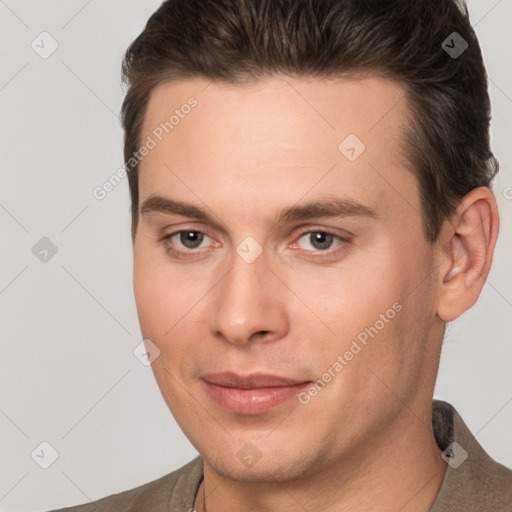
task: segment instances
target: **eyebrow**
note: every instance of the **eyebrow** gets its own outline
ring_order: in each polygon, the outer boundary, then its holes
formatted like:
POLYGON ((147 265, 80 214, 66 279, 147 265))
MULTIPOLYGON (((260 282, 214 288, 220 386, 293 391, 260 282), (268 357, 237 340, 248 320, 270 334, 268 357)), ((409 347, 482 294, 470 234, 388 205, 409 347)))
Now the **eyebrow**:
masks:
MULTIPOLYGON (((351 199, 343 199, 335 197, 329 197, 300 205, 296 205, 279 210, 275 218, 275 223, 283 223, 301 220, 307 220, 315 218, 339 218, 355 216, 360 217, 366 217, 375 219, 379 217, 376 210, 351 199)), ((197 219, 206 220, 216 224, 211 215, 206 211, 199 207, 192 204, 175 200, 157 195, 151 195, 144 202, 140 208, 140 215, 144 216, 154 212, 169 214, 173 214, 197 219)))

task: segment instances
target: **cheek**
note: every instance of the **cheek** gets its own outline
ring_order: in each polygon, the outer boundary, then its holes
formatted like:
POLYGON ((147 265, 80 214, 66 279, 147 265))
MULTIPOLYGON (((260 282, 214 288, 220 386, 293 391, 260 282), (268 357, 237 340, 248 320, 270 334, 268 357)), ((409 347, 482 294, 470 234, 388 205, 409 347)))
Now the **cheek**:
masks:
POLYGON ((159 309, 161 305, 161 296, 162 292, 159 288, 162 284, 154 277, 158 274, 151 270, 150 264, 140 251, 134 255, 133 285, 135 301, 142 332, 145 337, 150 337, 148 329, 155 327, 154 322, 159 318, 159 309))
POLYGON ((341 395, 365 392, 374 397, 385 391, 377 377, 371 373, 370 368, 378 375, 382 374, 386 381, 398 383, 403 379, 408 379, 412 368, 418 366, 422 349, 419 337, 420 322, 416 322, 419 305, 407 295, 415 282, 411 267, 390 247, 381 247, 377 251, 367 252, 364 256, 358 255, 358 261, 327 274, 323 271, 314 275, 310 272, 295 275, 297 295, 307 299, 307 306, 316 313, 317 318, 303 327, 312 334, 307 337, 315 341, 315 345, 309 347, 318 374, 322 374, 330 369, 331 374, 341 375, 332 388, 341 395), (315 339, 313 327, 315 323, 319 331, 315 339))
POLYGON ((393 320, 399 305, 393 309, 393 305, 403 297, 404 279, 399 270, 393 268, 382 256, 378 259, 367 255, 366 259, 354 264, 347 262, 346 266, 327 272, 324 268, 317 271, 297 272, 293 274, 294 291, 316 315, 319 324, 327 334, 327 326, 333 338, 341 341, 350 339, 379 321, 378 327, 382 327, 381 315, 385 315, 384 321, 393 320))
POLYGON ((167 274, 168 270, 154 250, 140 243, 135 249, 134 254, 133 283, 134 295, 142 334, 157 344, 161 344, 166 332, 170 329, 175 322, 178 313, 176 305, 177 295, 174 283, 167 274))
POLYGON ((192 344, 197 340, 205 325, 204 316, 204 309, 206 301, 201 299, 207 295, 208 289, 208 282, 204 279, 198 279, 174 265, 170 265, 164 258, 153 250, 145 250, 139 247, 134 254, 133 288, 141 332, 144 338, 150 339, 159 349, 161 353, 161 362, 174 364, 184 359, 192 344))
POLYGON ((192 373, 190 353, 190 337, 187 333, 193 320, 193 314, 190 310, 195 301, 195 295, 181 278, 169 274, 169 267, 156 261, 155 257, 141 250, 134 255, 133 287, 140 327, 143 338, 151 340, 159 349, 159 355, 151 365, 156 381, 167 404, 175 417, 179 417, 180 412, 192 406, 183 390, 184 388, 183 377, 192 373), (189 288, 188 293, 183 288, 189 288))

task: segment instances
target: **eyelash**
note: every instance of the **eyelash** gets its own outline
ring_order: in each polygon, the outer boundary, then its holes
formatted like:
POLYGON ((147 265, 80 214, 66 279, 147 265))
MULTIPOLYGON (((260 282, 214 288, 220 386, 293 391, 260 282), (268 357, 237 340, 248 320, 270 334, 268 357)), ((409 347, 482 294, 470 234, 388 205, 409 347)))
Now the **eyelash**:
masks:
MULTIPOLYGON (((170 246, 168 242, 171 238, 182 233, 199 233, 205 236, 209 236, 204 231, 197 229, 184 229, 165 235, 158 240, 158 243, 163 244, 168 254, 177 258, 193 258, 196 254, 201 252, 201 249, 178 250, 170 246)), ((297 240, 299 240, 306 235, 320 233, 332 236, 340 242, 337 247, 351 242, 349 239, 331 231, 323 229, 318 229, 316 230, 309 230, 301 233, 297 240)), ((314 258, 319 258, 333 255, 340 251, 340 247, 334 249, 310 251, 306 250, 306 253, 319 253, 316 255, 309 254, 305 257, 314 258)))

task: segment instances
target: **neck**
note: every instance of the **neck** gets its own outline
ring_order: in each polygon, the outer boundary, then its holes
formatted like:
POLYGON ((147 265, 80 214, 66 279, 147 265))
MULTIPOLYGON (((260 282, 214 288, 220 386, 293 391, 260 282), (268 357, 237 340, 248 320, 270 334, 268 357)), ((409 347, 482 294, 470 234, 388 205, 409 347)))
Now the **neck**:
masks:
POLYGON ((272 483, 239 482, 222 476, 204 459, 204 483, 198 494, 206 495, 205 508, 199 496, 195 507, 198 512, 219 512, 227 510, 257 510, 263 512, 281 512, 318 509, 328 512, 372 512, 376 510, 383 512, 428 512, 440 489, 446 470, 446 464, 435 441, 431 423, 419 422, 409 410, 375 440, 358 447, 328 465, 321 465, 321 460, 313 472, 297 480, 272 483))

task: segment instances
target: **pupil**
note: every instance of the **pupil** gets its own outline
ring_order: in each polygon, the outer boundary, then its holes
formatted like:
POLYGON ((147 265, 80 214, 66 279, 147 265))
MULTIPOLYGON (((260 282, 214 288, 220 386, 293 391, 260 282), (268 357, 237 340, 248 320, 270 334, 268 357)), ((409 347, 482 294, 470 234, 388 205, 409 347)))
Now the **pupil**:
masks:
POLYGON ((180 234, 180 240, 183 245, 188 248, 197 248, 201 244, 204 235, 202 233, 193 231, 187 231, 189 232, 184 232, 180 234))
POLYGON ((312 238, 312 245, 319 249, 328 249, 332 243, 332 239, 333 235, 326 233, 321 232, 317 232, 310 235, 312 238))

